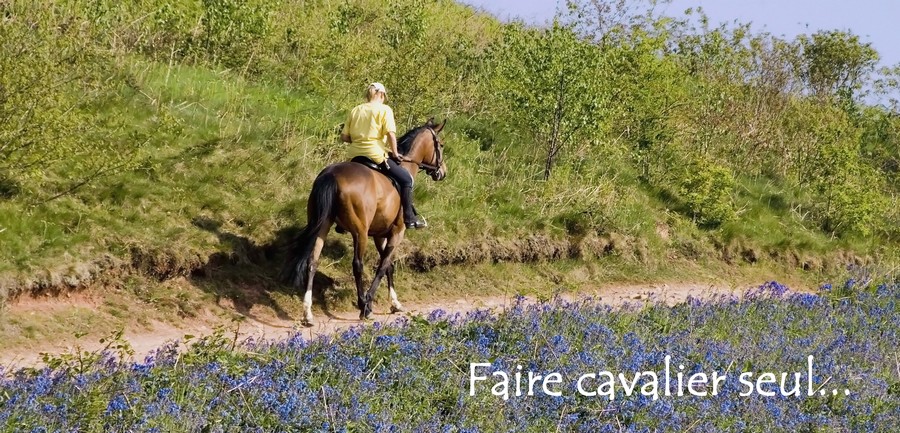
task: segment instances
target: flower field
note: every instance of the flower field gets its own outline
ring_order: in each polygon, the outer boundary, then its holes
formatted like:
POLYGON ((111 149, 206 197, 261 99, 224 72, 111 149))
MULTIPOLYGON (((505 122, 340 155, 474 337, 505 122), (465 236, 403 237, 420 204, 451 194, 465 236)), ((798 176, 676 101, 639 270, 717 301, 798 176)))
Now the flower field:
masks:
POLYGON ((356 327, 342 334, 309 341, 298 335, 287 340, 234 342, 224 330, 180 353, 171 345, 140 363, 119 362, 112 354, 51 359, 53 367, 35 371, 7 372, 0 386, 0 431, 9 432, 424 432, 565 431, 588 432, 794 432, 897 431, 900 413, 900 285, 850 282, 821 288, 818 294, 786 294, 784 285, 769 283, 743 297, 690 302, 672 307, 649 303, 614 310, 589 298, 575 303, 553 300, 532 305, 520 302, 503 312, 478 311, 461 316, 435 311, 428 317, 409 317, 389 326, 356 327), (666 395, 670 385, 662 380, 669 357, 674 381, 676 371, 687 377, 703 372, 726 376, 714 391, 709 383, 666 395), (528 395, 527 372, 545 377, 558 373, 559 383, 533 383, 533 395, 528 395), (601 385, 604 370, 624 376, 606 389, 601 385), (797 392, 784 395, 784 373, 797 392), (660 375, 656 398, 649 380, 654 374, 660 375), (764 372, 772 372, 777 382, 758 382, 764 372), (508 373, 507 388, 503 387, 499 370, 508 373), (631 384, 627 386, 637 372, 649 372, 631 384), (813 375, 809 377, 809 357, 814 357, 813 375), (575 381, 586 374, 595 374, 580 384, 575 381), (490 365, 473 370, 472 362, 490 365), (743 372, 751 386, 739 380, 743 372))

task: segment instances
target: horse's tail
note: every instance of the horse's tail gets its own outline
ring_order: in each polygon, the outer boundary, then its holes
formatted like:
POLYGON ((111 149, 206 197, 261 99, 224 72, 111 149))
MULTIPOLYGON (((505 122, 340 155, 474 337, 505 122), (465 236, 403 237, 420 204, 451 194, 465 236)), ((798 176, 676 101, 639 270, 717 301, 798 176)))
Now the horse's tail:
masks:
POLYGON ((325 224, 330 225, 334 215, 334 201, 337 191, 337 181, 332 173, 322 173, 315 179, 308 201, 308 218, 307 225, 301 231, 287 246, 287 259, 280 275, 280 279, 286 284, 291 284, 297 288, 304 288, 307 283, 306 279, 308 275, 313 250, 317 237, 325 224))

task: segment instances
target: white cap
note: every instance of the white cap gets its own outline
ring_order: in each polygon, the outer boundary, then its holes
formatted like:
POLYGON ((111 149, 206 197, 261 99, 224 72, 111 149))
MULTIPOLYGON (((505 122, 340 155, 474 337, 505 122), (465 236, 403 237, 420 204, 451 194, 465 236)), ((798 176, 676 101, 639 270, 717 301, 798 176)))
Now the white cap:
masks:
POLYGON ((387 92, 385 87, 382 83, 376 82, 372 82, 374 83, 370 84, 370 87, 374 87, 375 89, 376 90, 386 94, 387 92))

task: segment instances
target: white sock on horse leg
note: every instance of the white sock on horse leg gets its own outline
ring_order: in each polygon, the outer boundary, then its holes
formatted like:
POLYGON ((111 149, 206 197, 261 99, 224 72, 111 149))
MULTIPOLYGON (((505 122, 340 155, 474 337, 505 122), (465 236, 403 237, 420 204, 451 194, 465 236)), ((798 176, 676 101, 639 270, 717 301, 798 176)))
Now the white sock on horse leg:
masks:
POLYGON ((393 287, 389 287, 389 292, 391 303, 393 306, 399 309, 402 308, 402 304, 398 300, 396 292, 393 287))
POLYGON ((312 321, 312 314, 311 310, 312 300, 312 289, 305 291, 304 298, 304 315, 305 313, 304 319, 308 321, 312 321))

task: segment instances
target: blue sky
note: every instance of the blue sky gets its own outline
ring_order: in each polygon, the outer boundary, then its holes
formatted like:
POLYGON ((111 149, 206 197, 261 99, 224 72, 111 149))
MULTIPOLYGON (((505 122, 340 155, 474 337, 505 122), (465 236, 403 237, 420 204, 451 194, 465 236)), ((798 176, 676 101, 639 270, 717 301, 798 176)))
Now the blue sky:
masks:
MULTIPOLYGON (((802 33, 811 33, 821 29, 833 29, 850 30, 862 37, 864 41, 871 42, 882 58, 881 65, 892 65, 900 63, 900 0, 675 0, 665 7, 667 15, 680 16, 686 8, 702 6, 713 23, 737 21, 752 23, 754 28, 790 38, 802 33)), ((464 0, 462 2, 480 7, 504 19, 518 17, 530 22, 541 23, 553 17, 558 2, 553 0, 464 0)))

